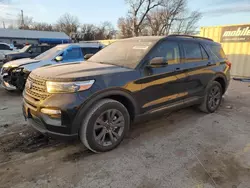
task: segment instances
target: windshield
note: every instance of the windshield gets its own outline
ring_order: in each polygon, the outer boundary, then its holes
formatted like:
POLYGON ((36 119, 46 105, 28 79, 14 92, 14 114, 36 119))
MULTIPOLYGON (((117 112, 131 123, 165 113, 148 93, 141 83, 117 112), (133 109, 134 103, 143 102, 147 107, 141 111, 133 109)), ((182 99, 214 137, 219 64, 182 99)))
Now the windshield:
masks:
POLYGON ((19 52, 26 52, 30 46, 31 45, 26 45, 28 46, 24 46, 21 50, 20 48, 19 52))
POLYGON ((153 43, 151 42, 143 42, 131 40, 132 41, 127 40, 129 41, 118 41, 106 47, 89 59, 89 61, 115 65, 130 68, 135 68, 151 47, 152 47, 153 43))
POLYGON ((58 46, 51 48, 52 49, 46 51, 38 56, 37 56, 33 59, 38 60, 45 60, 49 59, 50 60, 54 58, 58 53, 64 49, 62 46, 58 46))

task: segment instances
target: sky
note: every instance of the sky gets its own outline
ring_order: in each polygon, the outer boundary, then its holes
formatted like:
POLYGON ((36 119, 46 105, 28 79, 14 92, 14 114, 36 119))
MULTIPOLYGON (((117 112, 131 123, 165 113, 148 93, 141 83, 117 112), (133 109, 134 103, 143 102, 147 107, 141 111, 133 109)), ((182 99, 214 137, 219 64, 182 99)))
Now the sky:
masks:
MULTIPOLYGON (((78 17, 78 18, 81 23, 88 23, 99 24, 106 21, 110 21, 116 27, 118 18, 126 15, 128 8, 124 0, 53 0, 0 0, 0 28, 2 25, 2 21, 4 21, 6 25, 14 23, 17 18, 18 13, 23 9, 24 15, 33 17, 33 20, 39 22, 55 23, 58 18, 66 12, 78 17)), ((203 17, 198 23, 199 27, 206 26, 238 24, 250 23, 250 0, 188 0, 188 7, 190 11, 198 10, 202 13, 203 17)))

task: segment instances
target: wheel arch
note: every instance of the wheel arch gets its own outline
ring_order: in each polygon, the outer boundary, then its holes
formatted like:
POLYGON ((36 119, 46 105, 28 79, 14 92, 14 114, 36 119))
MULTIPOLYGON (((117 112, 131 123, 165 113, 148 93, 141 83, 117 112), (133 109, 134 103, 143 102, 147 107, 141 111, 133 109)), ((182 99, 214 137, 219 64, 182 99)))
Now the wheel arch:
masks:
POLYGON ((219 74, 216 74, 212 81, 215 81, 219 82, 222 87, 223 91, 223 95, 226 91, 227 85, 227 81, 226 77, 222 74, 218 73, 219 74))
POLYGON ((113 90, 108 90, 100 92, 99 92, 95 94, 83 103, 79 109, 72 126, 72 132, 77 133, 81 125, 82 117, 86 116, 87 110, 98 101, 102 99, 109 98, 117 101, 123 104, 127 109, 130 115, 131 119, 131 121, 133 121, 136 115, 139 113, 139 109, 135 100, 131 93, 129 91, 121 89, 111 89, 113 90))

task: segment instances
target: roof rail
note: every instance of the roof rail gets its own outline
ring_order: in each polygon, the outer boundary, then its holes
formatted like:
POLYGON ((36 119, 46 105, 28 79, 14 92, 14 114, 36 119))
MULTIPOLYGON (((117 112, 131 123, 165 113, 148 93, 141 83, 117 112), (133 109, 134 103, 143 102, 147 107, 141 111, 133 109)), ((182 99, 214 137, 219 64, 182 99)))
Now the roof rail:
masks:
POLYGON ((172 34, 167 36, 168 37, 186 37, 193 38, 202 39, 206 40, 213 41, 212 39, 204 37, 196 36, 182 34, 180 35, 176 34, 172 34))

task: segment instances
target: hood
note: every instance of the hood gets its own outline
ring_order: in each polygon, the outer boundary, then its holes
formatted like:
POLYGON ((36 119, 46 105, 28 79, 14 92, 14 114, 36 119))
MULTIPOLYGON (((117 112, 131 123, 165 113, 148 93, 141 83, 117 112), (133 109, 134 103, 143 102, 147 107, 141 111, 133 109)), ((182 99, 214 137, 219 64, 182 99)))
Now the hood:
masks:
POLYGON ((22 59, 11 61, 5 64, 4 63, 4 67, 21 67, 19 68, 23 67, 26 71, 30 72, 34 70, 35 69, 45 66, 48 66, 53 64, 53 62, 48 60, 41 61, 32 59, 30 58, 25 58, 23 59, 22 59))
POLYGON ((9 62, 4 65, 6 67, 20 67, 20 66, 32 63, 36 63, 40 61, 39 60, 35 60, 30 58, 24 58, 22 59, 14 60, 9 62))
POLYGON ((120 67, 113 65, 103 64, 85 61, 86 62, 79 63, 75 63, 65 64, 55 65, 47 67, 43 67, 32 71, 32 74, 34 74, 37 76, 50 80, 81 80, 91 76, 102 75, 106 74, 122 72, 130 71, 133 69, 131 69, 120 67))
POLYGON ((29 53, 23 52, 15 52, 17 53, 12 53, 6 54, 4 55, 11 57, 29 57, 29 53))
POLYGON ((15 52, 12 51, 10 52, 5 53, 5 55, 10 55, 21 54, 25 52, 13 51, 15 52))

